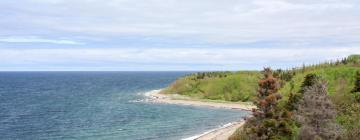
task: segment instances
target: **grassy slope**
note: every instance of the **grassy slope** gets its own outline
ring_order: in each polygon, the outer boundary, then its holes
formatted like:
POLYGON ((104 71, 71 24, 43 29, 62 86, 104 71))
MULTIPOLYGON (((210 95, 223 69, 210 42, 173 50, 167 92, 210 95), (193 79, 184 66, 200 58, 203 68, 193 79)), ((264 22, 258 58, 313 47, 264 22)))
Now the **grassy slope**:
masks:
POLYGON ((166 93, 171 94, 179 94, 188 96, 199 99, 223 100, 228 101, 248 101, 252 100, 255 96, 257 87, 257 82, 260 77, 260 73, 256 71, 244 71, 240 72, 221 72, 211 73, 207 76, 201 77, 197 74, 195 74, 180 78, 174 82, 167 88, 163 91, 166 93), (217 75, 220 73, 221 77, 217 75))
POLYGON ((309 67, 305 69, 305 72, 299 72, 293 77, 291 81, 286 83, 283 88, 281 88, 279 92, 283 95, 283 101, 287 101, 289 93, 292 92, 296 92, 300 90, 300 87, 303 81, 304 81, 304 77, 308 74, 313 73, 325 79, 328 83, 328 87, 329 95, 332 97, 336 95, 337 94, 350 94, 350 91, 353 89, 354 85, 356 71, 360 71, 359 67, 352 65, 340 65, 336 66, 327 66, 313 67, 309 67), (292 82, 294 86, 294 87, 293 91, 291 91, 291 83, 292 82))
MULTIPOLYGON (((360 120, 360 103, 358 103, 354 100, 354 96, 350 92, 354 87, 356 71, 360 71, 360 67, 355 65, 341 65, 339 66, 328 66, 316 68, 312 68, 307 70, 303 73, 298 73, 292 80, 294 84, 293 92, 299 91, 300 87, 305 76, 310 73, 313 73, 320 76, 325 79, 328 83, 328 89, 329 95, 334 104, 336 105, 338 114, 337 115, 337 121, 342 127, 344 131, 344 139, 351 139, 359 136, 360 120)), ((282 93, 283 97, 281 101, 280 100, 280 105, 285 105, 287 101, 289 93, 291 92, 291 85, 289 81, 279 92, 282 93)))
MULTIPOLYGON (((284 86, 279 91, 283 96, 280 102, 280 106, 284 106, 287 101, 290 92, 295 92, 299 91, 301 85, 306 75, 312 73, 316 74, 327 80, 329 95, 337 107, 338 112, 337 121, 344 129, 347 135, 353 135, 357 137, 359 135, 360 121, 360 103, 355 102, 353 95, 349 92, 354 88, 355 76, 356 71, 360 71, 360 56, 356 56, 357 58, 353 59, 351 55, 347 61, 355 61, 347 65, 341 64, 337 65, 323 64, 315 66, 309 66, 302 70, 300 69, 296 70, 296 75, 292 78, 290 82, 285 82, 284 86)), ((165 93, 173 94, 171 93, 186 95, 194 98, 203 99, 221 100, 232 101, 252 101, 256 95, 257 82, 261 76, 260 72, 255 71, 251 72, 242 71, 244 72, 226 73, 227 77, 209 77, 202 79, 196 79, 197 75, 192 75, 178 79, 165 90, 165 93)))
MULTIPOLYGON (((289 95, 291 92, 295 93, 300 90, 300 87, 306 75, 312 73, 320 76, 328 82, 328 89, 329 95, 331 99, 335 105, 337 110, 337 122, 342 126, 343 132, 343 139, 352 139, 360 137, 360 104, 354 99, 354 95, 349 92, 354 88, 355 82, 355 76, 357 71, 360 71, 360 57, 358 57, 357 61, 346 65, 342 64, 337 65, 323 64, 315 66, 309 66, 302 70, 296 70, 296 74, 290 81, 285 83, 285 84, 279 91, 283 96, 280 102, 280 107, 284 107, 288 100, 289 95)), ((241 139, 241 130, 237 130, 232 137, 232 139, 241 139)))
MULTIPOLYGON (((258 87, 257 81, 260 79, 261 75, 259 71, 241 71, 232 73, 228 72, 215 72, 218 73, 222 73, 226 75, 226 77, 206 77, 202 79, 196 79, 197 75, 195 74, 180 78, 174 82, 168 87, 164 91, 164 93, 169 94, 177 94, 189 96, 198 99, 222 100, 229 101, 252 101, 256 95, 256 90, 258 87)), ((349 93, 353 87, 354 83, 354 76, 359 67, 351 64, 347 65, 328 65, 324 64, 319 66, 312 66, 306 67, 304 71, 302 70, 297 70, 295 75, 291 80, 294 86, 293 92, 299 91, 300 87, 304 78, 307 74, 314 73, 322 77, 328 81, 329 92, 331 96, 337 93, 349 93)), ((291 91, 291 82, 286 82, 283 88, 281 88, 279 92, 284 96, 283 101, 286 101, 288 96, 291 91)))

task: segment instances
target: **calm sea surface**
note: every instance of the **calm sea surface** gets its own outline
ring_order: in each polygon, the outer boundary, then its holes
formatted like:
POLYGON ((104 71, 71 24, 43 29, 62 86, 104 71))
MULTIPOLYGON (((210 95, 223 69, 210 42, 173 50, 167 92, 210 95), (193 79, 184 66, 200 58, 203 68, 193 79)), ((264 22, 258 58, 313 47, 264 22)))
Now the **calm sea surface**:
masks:
POLYGON ((131 101, 145 98, 143 94, 149 91, 165 87, 177 78, 190 72, 0 72, 0 139, 4 140, 23 139, 35 140, 42 139, 63 139, 76 140, 80 139, 101 140, 138 140, 142 139, 153 140, 175 140, 185 138, 196 135, 208 130, 216 128, 230 122, 241 120, 248 112, 232 110, 215 109, 199 107, 131 102, 131 101))

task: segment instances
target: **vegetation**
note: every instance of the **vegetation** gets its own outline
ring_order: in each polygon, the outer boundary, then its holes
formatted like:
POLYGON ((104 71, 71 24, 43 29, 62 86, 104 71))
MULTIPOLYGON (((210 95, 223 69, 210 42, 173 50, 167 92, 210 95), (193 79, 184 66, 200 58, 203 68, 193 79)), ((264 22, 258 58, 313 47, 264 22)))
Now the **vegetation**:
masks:
POLYGON ((257 99, 254 103, 257 105, 258 109, 253 110, 253 117, 247 120, 247 126, 242 137, 245 139, 257 140, 256 139, 262 140, 269 139, 278 139, 289 138, 293 133, 291 127, 293 123, 290 112, 281 109, 277 107, 278 100, 281 98, 281 95, 277 92, 280 87, 277 79, 273 75, 272 71, 268 67, 263 71, 264 77, 259 82, 259 87, 257 99))
MULTIPOLYGON (((317 75, 313 74, 310 74, 306 75, 302 84, 300 87, 300 90, 296 93, 290 92, 289 98, 285 107, 287 110, 292 111, 299 109, 297 107, 297 104, 298 106, 300 100, 303 98, 306 88, 313 86, 318 79, 319 81, 319 77, 317 75)), ((293 86, 292 88, 294 88, 293 86)))
POLYGON ((353 93, 356 100, 356 101, 360 103, 360 74, 359 70, 356 74, 356 79, 354 88, 351 92, 353 93))
POLYGON ((263 72, 264 76, 261 76, 261 72, 255 71, 227 72, 221 72, 199 73, 180 78, 170 85, 164 92, 168 94, 179 94, 189 96, 194 98, 233 101, 253 101, 259 108, 253 111, 253 118, 248 118, 244 127, 236 131, 230 139, 234 140, 251 139, 347 139, 351 140, 360 138, 360 55, 351 55, 350 57, 335 61, 330 61, 319 64, 299 67, 288 70, 284 70, 278 69, 271 73, 268 68, 263 72))
MULTIPOLYGON (((327 94, 327 87, 326 83, 322 80, 318 79, 314 75, 310 75, 311 79, 310 85, 303 88, 303 96, 299 103, 296 111, 296 115, 295 119, 301 124, 300 132, 298 138, 306 140, 318 139, 322 139, 331 140, 340 139, 340 127, 335 123, 336 113, 335 107, 330 99, 327 94)), ((307 84, 302 84, 305 85, 307 84)))
POLYGON ((232 102, 241 101, 245 102, 248 101, 252 101, 255 96, 256 96, 257 82, 260 77, 260 73, 255 71, 243 71, 241 72, 212 72, 198 73, 184 77, 178 79, 174 82, 167 88, 162 91, 166 94, 177 94, 189 96, 194 98, 203 99, 234 101, 232 102))

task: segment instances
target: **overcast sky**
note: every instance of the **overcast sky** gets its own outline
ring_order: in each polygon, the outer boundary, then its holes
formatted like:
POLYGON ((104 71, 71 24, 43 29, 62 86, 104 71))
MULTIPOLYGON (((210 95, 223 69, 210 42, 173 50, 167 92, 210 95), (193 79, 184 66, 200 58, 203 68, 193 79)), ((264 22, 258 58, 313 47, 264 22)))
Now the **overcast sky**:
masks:
POLYGON ((69 70, 81 70, 100 71, 104 70, 127 71, 210 70, 246 70, 260 69, 267 65, 276 68, 287 68, 304 64, 311 64, 333 59, 341 58, 351 54, 360 54, 360 0, 224 0, 62 0, 10 0, 0 2, 0 71, 23 71, 46 70, 56 71, 69 70))

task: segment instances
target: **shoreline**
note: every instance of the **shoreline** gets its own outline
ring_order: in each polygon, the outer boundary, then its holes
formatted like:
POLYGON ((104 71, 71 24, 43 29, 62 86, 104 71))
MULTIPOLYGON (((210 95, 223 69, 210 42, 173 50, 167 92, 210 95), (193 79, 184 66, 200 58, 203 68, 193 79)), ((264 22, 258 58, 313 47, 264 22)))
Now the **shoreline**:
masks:
MULTIPOLYGON (((169 95, 161 94, 161 89, 159 90, 153 90, 146 93, 145 94, 146 97, 145 102, 156 103, 168 104, 185 105, 189 106, 208 107, 216 108, 231 109, 236 109, 240 110, 251 111, 251 110, 256 107, 250 104, 241 103, 221 102, 212 102, 208 101, 196 100, 186 97, 179 95, 169 95)), ((229 123, 221 127, 210 130, 199 135, 197 135, 183 139, 184 140, 207 140, 211 139, 218 140, 226 140, 240 127, 244 124, 244 121, 237 121, 239 122, 235 122, 229 123)))
POLYGON ((245 122, 243 121, 239 121, 241 122, 237 122, 229 123, 221 127, 214 129, 211 130, 203 133, 199 135, 197 135, 183 139, 182 140, 217 140, 227 140, 238 128, 242 127, 245 122))
POLYGON ((241 110, 250 111, 254 108, 256 108, 257 107, 253 105, 248 103, 242 102, 217 102, 205 100, 201 100, 191 99, 191 98, 179 95, 169 95, 161 94, 161 89, 159 90, 153 90, 146 93, 145 92, 145 96, 148 98, 144 100, 147 102, 154 103, 177 104, 175 105, 178 105, 197 106, 202 107, 221 108, 226 109, 237 109, 241 110))

